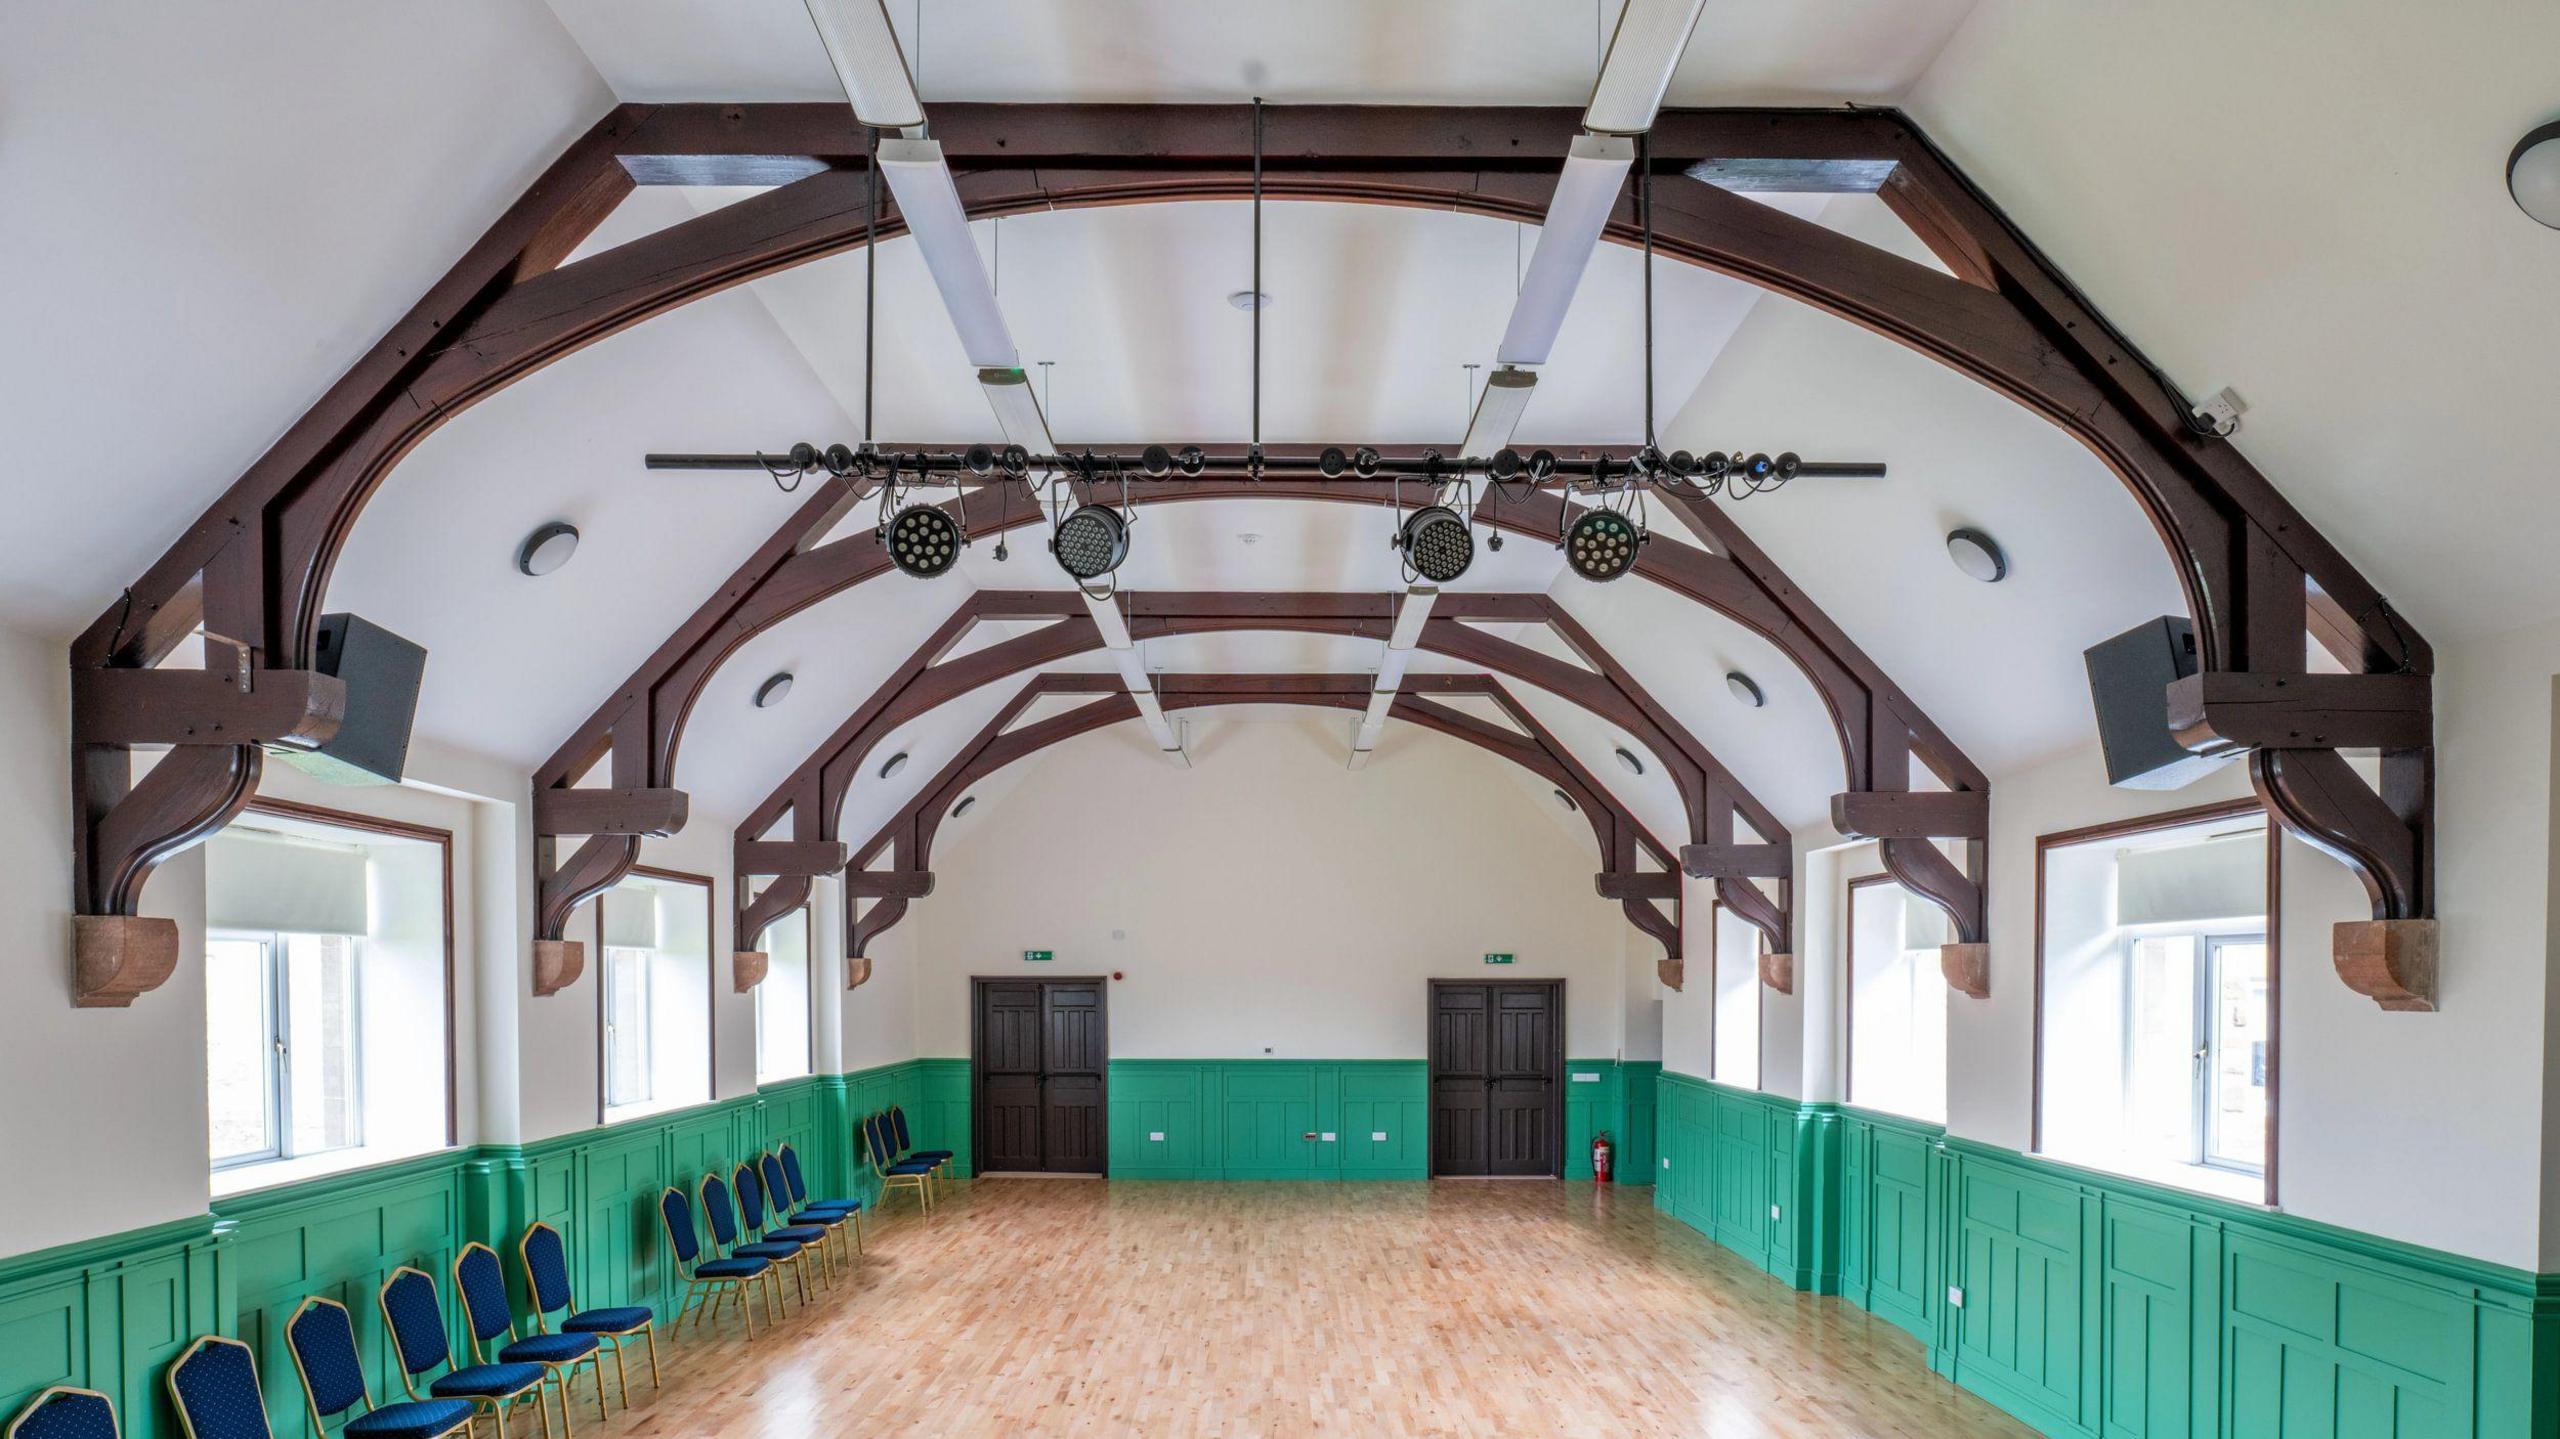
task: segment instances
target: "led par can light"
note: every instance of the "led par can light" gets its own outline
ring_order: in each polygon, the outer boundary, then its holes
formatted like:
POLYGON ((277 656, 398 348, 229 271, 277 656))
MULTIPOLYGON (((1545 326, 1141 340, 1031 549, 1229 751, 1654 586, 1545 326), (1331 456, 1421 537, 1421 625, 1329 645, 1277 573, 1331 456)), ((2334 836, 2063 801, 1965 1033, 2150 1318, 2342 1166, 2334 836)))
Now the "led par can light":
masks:
POLYGON ((1609 582, 1633 570, 1640 547, 1649 536, 1621 513, 1604 508, 1585 511, 1568 526, 1562 541, 1569 567, 1580 577, 1595 582, 1609 582))
POLYGON ((952 570, 964 541, 957 521, 936 505, 917 503, 896 512, 881 533, 881 542, 886 546, 892 564, 903 574, 921 578, 935 578, 952 570))
POLYGON ((1112 573, 1125 561, 1129 548, 1128 524, 1121 514, 1108 506, 1088 504, 1071 511, 1057 525, 1048 545, 1064 572, 1082 584, 1112 573))
POLYGON ((1434 505, 1417 510, 1399 527, 1396 544, 1406 563, 1417 575, 1435 585, 1450 583, 1464 574, 1473 561, 1475 545, 1467 523, 1452 508, 1434 505))

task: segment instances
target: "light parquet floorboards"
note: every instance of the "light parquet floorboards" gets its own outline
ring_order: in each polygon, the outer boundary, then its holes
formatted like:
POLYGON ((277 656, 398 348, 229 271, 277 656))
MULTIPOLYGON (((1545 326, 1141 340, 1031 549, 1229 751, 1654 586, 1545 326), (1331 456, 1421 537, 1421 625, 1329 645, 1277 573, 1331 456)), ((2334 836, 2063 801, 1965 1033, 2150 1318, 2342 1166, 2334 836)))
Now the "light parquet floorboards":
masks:
POLYGON ((1817 1436, 1836 1439, 2033 1433, 1930 1373, 1914 1339, 1842 1302, 1798 1294, 1652 1208, 1650 1192, 1571 1183, 1170 1183, 995 1180, 956 1186, 929 1221, 898 1200, 859 1274, 746 1343, 734 1321, 662 1338, 666 1390, 635 1389, 636 1410, 598 1425, 591 1399, 579 1405, 580 1435, 723 1439, 801 1439, 854 1434, 1144 1436, 1817 1436))

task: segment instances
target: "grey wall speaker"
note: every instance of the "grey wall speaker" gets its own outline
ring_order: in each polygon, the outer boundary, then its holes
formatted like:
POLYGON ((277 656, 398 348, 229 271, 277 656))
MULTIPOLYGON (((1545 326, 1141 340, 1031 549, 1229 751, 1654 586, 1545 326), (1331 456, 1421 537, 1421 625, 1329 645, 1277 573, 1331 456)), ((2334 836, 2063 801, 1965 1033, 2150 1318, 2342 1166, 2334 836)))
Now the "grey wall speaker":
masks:
POLYGON ((2192 621, 2180 616, 2162 616, 2086 650, 2084 656, 2109 784, 2124 788, 2162 790, 2184 787, 2232 757, 2195 755, 2177 743, 2167 727, 2166 690, 2171 682, 2196 672, 2198 664, 2192 621))
POLYGON ((315 751, 278 750, 275 757, 313 776, 334 784, 367 785, 398 783, 403 775, 426 653, 423 648, 349 613, 323 615, 315 651, 316 668, 343 680, 347 690, 345 718, 336 737, 315 751))

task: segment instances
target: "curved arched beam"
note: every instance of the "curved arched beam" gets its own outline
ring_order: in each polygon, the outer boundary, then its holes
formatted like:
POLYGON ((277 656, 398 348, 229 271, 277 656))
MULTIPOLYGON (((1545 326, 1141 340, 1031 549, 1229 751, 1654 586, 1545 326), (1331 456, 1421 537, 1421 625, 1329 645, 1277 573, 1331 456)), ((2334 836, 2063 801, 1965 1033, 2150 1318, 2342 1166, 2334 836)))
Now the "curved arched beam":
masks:
MULTIPOLYGON (((1026 685, 894 816, 863 845, 846 875, 847 954, 861 957, 870 943, 905 916, 910 900, 932 893, 931 846, 945 815, 971 787, 1005 766, 1067 739, 1137 717, 1140 712, 1115 675, 1045 673, 1026 685), (1102 696, 1082 706, 1015 729, 1006 728, 1040 698, 1075 692, 1102 696), (893 864, 887 871, 861 868, 885 850, 893 864)), ((1681 959, 1677 880, 1670 853, 1489 676, 1411 676, 1412 692, 1400 691, 1390 714, 1475 745, 1531 770, 1571 796, 1592 827, 1604 867, 1599 883, 1605 897, 1618 898, 1630 921, 1665 945, 1665 964, 1677 968, 1681 959), (1470 694, 1490 698, 1526 729, 1517 735, 1433 702, 1427 695, 1470 694), (1610 894, 1612 887, 1634 887, 1656 879, 1664 882, 1676 911, 1667 916, 1642 894, 1610 894), (1639 851, 1664 867, 1650 875, 1636 872, 1639 851)), ((1366 707, 1374 677, 1365 674, 1325 675, 1160 675, 1160 692, 1166 710, 1250 703, 1322 705, 1357 711, 1366 707)))
MULTIPOLYGON (((841 816, 845 795, 873 748, 899 727, 954 697, 1004 677, 1101 648, 1102 637, 1073 593, 983 592, 971 595, 853 714, 740 823, 735 836, 741 935, 756 935, 808 899, 805 877, 843 867, 841 816), (984 618, 1045 613, 1063 616, 1054 625, 937 664, 984 618), (790 842, 764 839, 787 814, 794 825, 790 842), (771 875, 778 881, 750 898, 753 878, 771 875)), ((1506 674, 1611 722, 1656 754, 1682 796, 1690 843, 1736 848, 1737 824, 1746 824, 1779 859, 1775 871, 1751 870, 1778 882, 1775 902, 1738 873, 1718 877, 1719 892, 1783 953, 1791 945, 1787 857, 1791 843, 1783 826, 1690 732, 1639 687, 1616 659, 1549 597, 1536 594, 1450 593, 1442 595, 1417 641, 1422 649, 1506 674), (1586 669, 1472 627, 1466 620, 1545 624, 1584 658, 1586 669)), ((1385 639, 1394 624, 1394 595, 1332 592, 1130 592, 1121 598, 1132 638, 1272 629, 1385 639)), ((1521 727, 1543 737, 1533 718, 1513 707, 1521 727)))
MULTIPOLYGON (((1657 250, 1804 300, 1945 362, 2065 428, 2120 474, 2152 517, 2186 589, 2206 672, 2289 684, 2272 704, 2204 695, 2206 728, 2222 708, 2278 738, 2265 749, 2320 751, 2383 743, 2386 792, 2414 801, 2345 806, 2285 794, 2289 776, 2326 772, 2316 765, 2258 765, 2261 789, 2285 823, 2364 872, 2381 921, 2431 913, 2431 727, 2396 694, 2386 704, 2358 680, 2428 672, 2432 654, 2365 579, 2231 446, 2194 430, 2176 392, 1905 119, 1891 111, 1666 113, 1648 139, 1652 167, 1709 183, 1656 185, 1652 215, 1657 250), (1952 277, 1728 193, 1748 188, 1875 190, 1948 264, 1952 277), (2362 675, 2304 677, 2306 631, 2362 675), (2376 876, 2367 867, 2406 852, 2409 872, 2376 876)), ((562 354, 704 294, 854 246, 868 221, 860 133, 839 106, 697 106, 620 107, 566 153, 441 282, 72 647, 74 670, 152 666, 196 626, 243 654, 258 685, 277 672, 308 674, 326 579, 365 501, 398 458, 450 415, 562 354), (564 267, 560 263, 638 180, 764 184, 795 175, 807 178, 564 267)), ((1254 169, 1249 135, 1265 135, 1261 190, 1272 197, 1414 204, 1529 221, 1541 213, 1578 116, 1569 110, 1194 106, 939 106, 936 129, 973 215, 1244 194, 1254 169)), ((171 838, 134 809, 114 851, 99 844, 105 814, 131 803, 102 708, 75 700, 75 822, 85 827, 77 910, 106 914, 171 838)), ((670 717, 646 693, 618 696, 614 785, 662 790, 654 735, 670 717)), ((121 700, 177 731, 189 728, 172 680, 165 702, 121 700)), ((1880 755, 1906 772, 1913 735, 1888 735, 1880 755)), ((1634 243, 1632 205, 1622 204, 1608 237, 1634 243)), ((617 822, 633 827, 674 807, 663 801, 617 822)))

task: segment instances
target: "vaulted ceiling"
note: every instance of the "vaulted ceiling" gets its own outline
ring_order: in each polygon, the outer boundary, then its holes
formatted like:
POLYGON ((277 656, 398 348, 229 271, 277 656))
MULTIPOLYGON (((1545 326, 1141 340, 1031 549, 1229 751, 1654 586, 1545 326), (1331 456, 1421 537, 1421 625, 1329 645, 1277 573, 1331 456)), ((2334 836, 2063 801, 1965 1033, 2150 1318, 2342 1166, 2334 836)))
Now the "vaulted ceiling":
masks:
MULTIPOLYGON (((50 203, 1 206, 0 307, 35 321, 0 336, 11 498, 32 536, 0 576, 0 619, 59 635, 94 617, 567 143, 616 99, 841 99, 799 0, 456 0, 432 19, 276 0, 219 17, 37 5, 0 25, 0 188, 50 203)), ((2546 235, 2501 213, 2495 160, 2535 115, 2516 61, 2386 147, 2434 204, 2393 206, 2359 153, 2256 92, 2299 89, 2285 34, 2243 26, 2207 61, 2167 21, 2028 18, 2006 0, 1713 5, 1674 82, 1672 104, 1910 102, 1946 143, 2195 391, 2232 381, 2256 402, 2241 446, 2431 627, 2475 633, 2560 613, 2549 566, 2456 561, 2472 545, 2500 555, 2549 525, 2481 525, 2476 505, 2549 506, 2516 443, 2445 422, 2544 373, 2560 305, 2546 235), (2178 122, 2213 165, 2100 120, 2163 66, 2182 76, 2178 122), (2467 260, 2461 334, 2415 296, 2441 293, 2467 260), (2360 208, 2313 205, 2314 176, 2360 208), (2464 501, 2408 510, 2413 485, 2464 501)), ((799 503, 759 475, 644 472, 641 454, 860 440, 867 383, 881 440, 960 442, 998 437, 911 243, 879 248, 878 373, 863 371, 863 256, 831 258, 703 300, 573 355, 461 415, 409 456, 365 513, 328 597, 428 646, 422 733, 528 769, 552 751, 799 503), (555 517, 585 532, 576 561, 542 581, 513 572, 515 542, 555 517)), ((1658 399, 1667 443, 1888 461, 1885 480, 1807 480, 1730 513, 1983 767, 1996 775, 2090 741, 2081 649, 2182 601, 2165 555, 2124 487, 2062 433, 1918 354, 1739 282, 1667 262, 1657 267, 1658 399), (1999 535, 2016 567, 1997 587, 1958 575, 1940 542, 1959 523, 1999 535)), ((1578 103, 1606 16, 1535 1, 1187 5, 891 4, 927 99, 1578 103)), ((1238 204, 1189 203, 1040 214, 977 227, 1007 314, 1065 443, 1240 439, 1247 429, 1249 216, 1238 204)), ((1269 213, 1264 428, 1269 439, 1452 442, 1465 427, 1470 364, 1489 362, 1532 230, 1438 211, 1303 203, 1269 213)), ((982 539, 953 577, 863 584, 755 637, 723 670, 692 721, 678 777, 702 826, 742 816, 974 589, 1064 588, 1036 541, 1018 533, 1004 563, 982 539), (784 669, 799 677, 786 704, 755 709, 754 686, 784 669)), ((1547 546, 1516 536, 1455 588, 1552 594, 1793 828, 1822 822, 1841 758, 1815 691, 1764 639, 1655 585, 1574 580, 1547 546), (1753 676, 1769 703, 1749 710, 1725 689, 1729 669, 1753 676)), ((1225 500, 1144 509, 1127 589, 1397 591, 1387 515, 1350 506, 1225 500)), ((1643 414, 1639 257, 1603 247, 1520 432, 1526 443, 1630 443, 1643 414)), ((1377 641, 1235 633, 1150 642, 1147 665, 1173 673, 1374 669, 1377 641)), ((898 777, 857 786, 848 835, 886 819, 1025 681, 1006 681, 921 718, 881 747, 914 755, 898 777)), ((1658 764, 1636 777, 1610 759, 1630 736, 1533 690, 1521 698, 1650 829, 1677 844, 1679 804, 1658 764)), ((1763 202, 1924 260, 1927 253, 1869 197, 1764 195, 1763 202)), ((586 244, 592 253, 749 192, 642 188, 586 244)), ((2401 86, 2360 89, 2363 114, 2416 115, 2401 86)))

